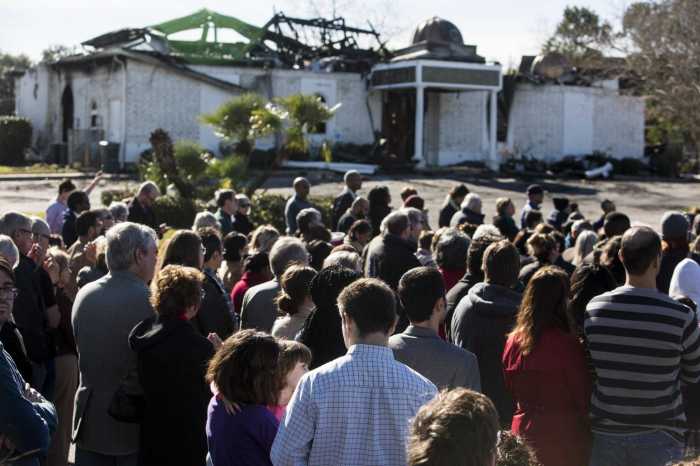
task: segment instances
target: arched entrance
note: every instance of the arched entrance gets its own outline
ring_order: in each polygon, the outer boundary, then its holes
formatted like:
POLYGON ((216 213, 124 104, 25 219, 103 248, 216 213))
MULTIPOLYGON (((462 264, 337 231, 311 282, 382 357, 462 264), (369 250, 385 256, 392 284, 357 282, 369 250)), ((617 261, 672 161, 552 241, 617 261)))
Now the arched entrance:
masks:
POLYGON ((74 104, 73 93, 70 85, 66 85, 61 99, 62 115, 62 141, 67 144, 68 140, 68 131, 73 128, 74 122, 74 104))

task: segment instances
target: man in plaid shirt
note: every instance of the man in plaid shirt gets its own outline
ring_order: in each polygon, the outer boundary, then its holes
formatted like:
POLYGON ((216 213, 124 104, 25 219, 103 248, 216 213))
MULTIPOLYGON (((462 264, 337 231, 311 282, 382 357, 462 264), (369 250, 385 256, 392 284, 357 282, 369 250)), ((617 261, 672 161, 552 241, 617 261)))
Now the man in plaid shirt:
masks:
POLYGON ((271 451, 271 460, 276 466, 317 465, 406 465, 406 440, 410 421, 421 406, 435 396, 437 389, 430 381, 394 359, 392 351, 387 346, 388 338, 393 332, 397 319, 394 294, 387 285, 377 279, 360 279, 347 287, 338 298, 344 339, 348 350, 347 354, 308 373, 302 378, 288 406, 271 451))

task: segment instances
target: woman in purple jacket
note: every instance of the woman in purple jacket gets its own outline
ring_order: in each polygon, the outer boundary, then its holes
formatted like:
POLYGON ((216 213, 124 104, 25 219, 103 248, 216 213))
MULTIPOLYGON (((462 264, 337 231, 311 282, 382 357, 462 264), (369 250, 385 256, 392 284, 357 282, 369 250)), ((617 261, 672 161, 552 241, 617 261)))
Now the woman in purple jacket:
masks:
POLYGON ((278 427, 278 421, 268 407, 276 404, 283 384, 278 372, 279 346, 273 337, 265 333, 252 330, 244 330, 233 335, 226 340, 210 362, 207 377, 217 393, 210 401, 208 410, 206 430, 209 452, 215 466, 271 466, 270 452, 278 427))

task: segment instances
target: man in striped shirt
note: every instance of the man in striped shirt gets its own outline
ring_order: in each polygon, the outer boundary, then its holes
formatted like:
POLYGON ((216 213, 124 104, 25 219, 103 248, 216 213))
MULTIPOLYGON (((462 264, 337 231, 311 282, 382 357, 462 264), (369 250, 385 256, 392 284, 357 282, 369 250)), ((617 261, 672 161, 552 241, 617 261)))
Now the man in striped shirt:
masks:
POLYGON ((593 391, 591 403, 591 418, 594 437, 590 466, 660 466, 682 458, 686 422, 680 383, 697 383, 700 379, 700 329, 694 312, 656 290, 656 278, 660 264, 661 240, 651 228, 637 227, 627 231, 623 236, 619 256, 625 267, 627 277, 625 285, 592 299, 587 307, 584 329, 597 379, 593 391))

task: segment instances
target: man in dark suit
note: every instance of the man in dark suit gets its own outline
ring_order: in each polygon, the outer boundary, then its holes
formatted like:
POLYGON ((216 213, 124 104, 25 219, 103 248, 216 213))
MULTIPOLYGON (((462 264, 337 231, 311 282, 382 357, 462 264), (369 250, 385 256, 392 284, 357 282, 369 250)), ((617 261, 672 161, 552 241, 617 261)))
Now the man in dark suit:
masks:
POLYGON ((357 196, 357 192, 362 188, 362 175, 355 170, 350 170, 344 174, 345 189, 334 199, 332 210, 331 228, 333 231, 337 231, 338 223, 340 219, 352 205, 357 196))
POLYGON ((132 200, 129 205, 129 210, 128 221, 144 225, 150 227, 157 233, 159 237, 163 234, 164 225, 159 225, 153 206, 156 200, 160 195, 160 191, 154 182, 147 181, 140 186, 137 194, 132 200))

